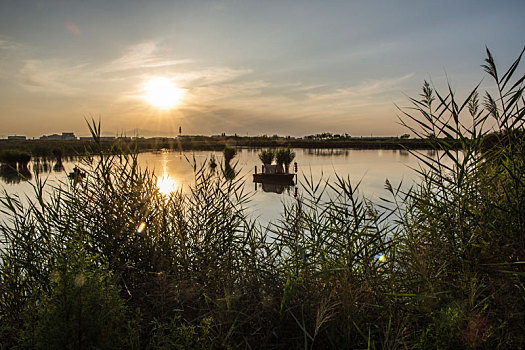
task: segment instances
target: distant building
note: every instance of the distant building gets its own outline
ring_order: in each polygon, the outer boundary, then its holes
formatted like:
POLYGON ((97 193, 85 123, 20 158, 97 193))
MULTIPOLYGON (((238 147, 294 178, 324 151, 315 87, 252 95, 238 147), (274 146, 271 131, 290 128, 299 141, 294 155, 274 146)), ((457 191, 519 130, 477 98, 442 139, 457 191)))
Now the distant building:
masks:
POLYGON ((57 134, 48 135, 44 135, 40 137, 40 140, 77 140, 77 138, 74 134, 73 132, 63 132, 61 135, 57 134))
POLYGON ((40 140, 61 140, 61 135, 57 134, 53 134, 51 135, 44 135, 40 137, 40 140))
POLYGON ((75 136, 73 132, 63 132, 62 135, 61 134, 63 140, 77 140, 77 137, 75 136))
POLYGON ((8 136, 8 140, 26 140, 26 136, 18 135, 11 135, 13 136, 8 136))

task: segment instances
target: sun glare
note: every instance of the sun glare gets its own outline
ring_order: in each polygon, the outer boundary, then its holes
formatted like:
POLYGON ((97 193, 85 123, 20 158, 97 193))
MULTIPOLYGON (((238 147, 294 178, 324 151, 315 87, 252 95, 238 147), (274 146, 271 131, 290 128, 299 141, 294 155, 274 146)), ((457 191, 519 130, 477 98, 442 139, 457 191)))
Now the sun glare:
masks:
POLYGON ((169 195, 171 193, 176 191, 177 189, 177 184, 174 179, 173 179, 167 175, 165 175, 157 179, 157 186, 160 192, 165 195, 169 195))
POLYGON ((152 105, 160 109, 164 109, 165 110, 174 108, 180 104, 181 100, 184 96, 185 91, 174 84, 170 79, 162 77, 155 77, 146 82, 144 89, 145 90, 144 99, 152 105))

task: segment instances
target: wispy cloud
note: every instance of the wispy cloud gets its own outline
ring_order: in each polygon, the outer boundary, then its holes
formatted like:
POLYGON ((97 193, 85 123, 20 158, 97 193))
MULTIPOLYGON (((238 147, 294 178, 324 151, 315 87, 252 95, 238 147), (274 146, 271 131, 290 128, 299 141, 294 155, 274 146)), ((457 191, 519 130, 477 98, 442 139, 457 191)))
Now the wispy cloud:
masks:
POLYGON ((185 59, 176 60, 170 59, 166 59, 166 55, 164 55, 160 52, 158 43, 153 41, 147 41, 132 46, 126 49, 124 53, 121 56, 105 65, 99 70, 102 72, 118 72, 141 69, 168 67, 192 62, 191 60, 185 59))
POLYGON ((227 100, 225 104, 230 105, 237 103, 234 101, 248 97, 252 98, 255 96, 261 95, 263 89, 269 86, 269 83, 261 80, 255 81, 241 81, 233 83, 234 82, 218 82, 212 85, 202 85, 196 86, 191 89, 191 93, 194 101, 198 101, 199 104, 203 104, 216 103, 227 100))
POLYGON ((28 90, 34 92, 44 92, 52 94, 67 95, 75 95, 83 90, 78 85, 79 81, 82 81, 86 74, 85 69, 86 66, 82 64, 69 66, 66 62, 57 59, 45 60, 34 60, 26 60, 18 73, 19 83, 28 90))
POLYGON ((410 73, 402 76, 386 78, 377 80, 368 80, 356 86, 337 89, 333 91, 306 94, 311 100, 330 100, 346 98, 363 98, 370 97, 394 90, 395 89, 399 89, 400 84, 414 76, 414 73, 410 73))
POLYGON ((230 82, 240 78, 252 72, 250 69, 242 68, 234 68, 222 66, 201 66, 197 63, 187 67, 183 70, 175 71, 173 73, 178 81, 185 85, 191 85, 195 87, 205 87, 230 82))
POLYGON ((325 87, 327 85, 323 84, 319 84, 307 85, 298 84, 298 86, 294 88, 293 87, 293 91, 302 92, 314 90, 325 87))
POLYGON ((20 47, 20 45, 12 41, 5 37, 0 35, 0 50, 4 51, 5 50, 11 50, 20 47))
MULTIPOLYGON (((217 124, 226 130, 256 130, 271 133, 283 128, 302 130, 313 129, 316 124, 321 123, 327 127, 331 125, 347 125, 349 120, 364 118, 364 110, 373 111, 377 106, 391 103, 383 94, 400 89, 400 84, 413 77, 413 73, 395 77, 366 81, 355 85, 336 88, 323 81, 312 81, 308 84, 284 81, 276 82, 261 78, 261 72, 254 71, 253 67, 217 65, 201 60, 177 56, 167 50, 160 41, 147 41, 127 47, 112 59, 104 62, 77 62, 72 59, 37 59, 25 56, 17 70, 16 81, 29 92, 48 95, 65 96, 83 96, 83 109, 95 108, 94 113, 108 114, 116 125, 124 124, 141 116, 153 115, 142 98, 144 83, 151 77, 161 75, 171 79, 187 92, 181 107, 174 113, 194 127, 194 132, 207 133, 217 129, 217 124)), ((0 38, 0 48, 12 48, 14 44, 0 38)), ((36 56, 33 50, 27 50, 26 54, 36 56)))
MULTIPOLYGON (((12 63, 7 60, 16 61, 17 57, 15 57, 25 50, 24 45, 18 43, 4 36, 0 35, 0 63, 12 63)), ((4 72, 0 71, 0 75, 5 75, 5 70, 4 72)))

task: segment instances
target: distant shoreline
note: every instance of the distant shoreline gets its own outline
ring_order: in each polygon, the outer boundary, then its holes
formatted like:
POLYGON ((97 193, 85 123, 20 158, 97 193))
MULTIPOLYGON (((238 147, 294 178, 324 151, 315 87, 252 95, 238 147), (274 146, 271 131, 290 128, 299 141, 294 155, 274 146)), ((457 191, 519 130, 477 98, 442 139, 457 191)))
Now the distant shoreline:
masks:
MULTIPOLYGON (((284 147, 310 149, 329 149, 338 148, 361 149, 433 149, 430 140, 420 139, 403 139, 395 137, 378 137, 314 140, 270 137, 228 137, 186 136, 178 138, 120 138, 112 140, 100 140, 101 144, 105 150, 136 149, 141 152, 163 150, 161 149, 185 151, 221 151, 226 144, 236 147, 265 148, 271 148, 284 147)), ((16 150, 29 153, 35 157, 48 157, 53 155, 53 151, 59 150, 62 155, 69 156, 82 155, 88 153, 93 153, 96 148, 94 140, 0 140, 0 151, 9 150, 16 150)))

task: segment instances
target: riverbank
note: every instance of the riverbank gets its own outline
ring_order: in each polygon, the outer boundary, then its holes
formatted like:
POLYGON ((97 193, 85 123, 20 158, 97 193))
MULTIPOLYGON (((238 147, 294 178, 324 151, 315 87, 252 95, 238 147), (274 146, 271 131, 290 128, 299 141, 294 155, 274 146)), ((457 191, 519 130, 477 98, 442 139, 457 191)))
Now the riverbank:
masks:
MULTIPOLYGON (((263 148, 280 147, 326 149, 338 148, 361 149, 433 149, 432 143, 425 139, 403 139, 395 137, 382 137, 318 139, 298 139, 279 137, 251 137, 229 136, 218 137, 200 136, 186 136, 175 138, 118 138, 114 140, 101 140, 100 143, 103 149, 107 151, 111 150, 134 149, 141 151, 152 151, 164 149, 189 151, 206 150, 215 151, 222 150, 226 144, 237 147, 248 147, 263 148)), ((0 140, 0 151, 7 150, 21 151, 29 153, 34 157, 51 157, 59 151, 63 156, 73 156, 91 153, 98 149, 94 141, 84 140, 0 140)))

